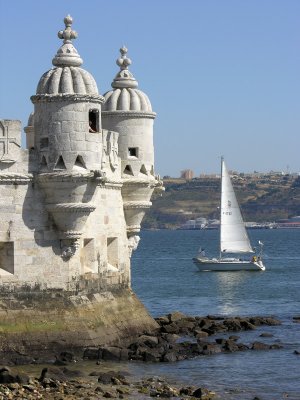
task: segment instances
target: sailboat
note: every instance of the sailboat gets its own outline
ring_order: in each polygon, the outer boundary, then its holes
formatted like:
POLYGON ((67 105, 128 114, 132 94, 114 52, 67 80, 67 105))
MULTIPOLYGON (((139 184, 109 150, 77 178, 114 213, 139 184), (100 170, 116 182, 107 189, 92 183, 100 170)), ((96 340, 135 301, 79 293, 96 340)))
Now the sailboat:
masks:
POLYGON ((236 197, 227 168, 223 156, 221 159, 221 185, 220 230, 220 253, 219 258, 210 258, 206 257, 204 251, 200 248, 198 255, 192 259, 200 271, 228 271, 253 270, 264 271, 265 267, 262 260, 262 253, 263 243, 259 240, 260 250, 256 255, 250 242, 236 197), (255 253, 247 259, 243 259, 238 257, 223 257, 227 253, 239 255, 243 253, 255 253))

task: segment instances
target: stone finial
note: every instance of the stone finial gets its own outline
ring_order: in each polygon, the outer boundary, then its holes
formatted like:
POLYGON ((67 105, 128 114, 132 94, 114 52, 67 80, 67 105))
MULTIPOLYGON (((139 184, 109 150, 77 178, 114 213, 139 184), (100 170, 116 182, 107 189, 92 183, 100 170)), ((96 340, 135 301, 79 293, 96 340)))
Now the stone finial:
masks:
POLYGON ((72 39, 76 39, 78 36, 77 32, 72 30, 71 27, 73 20, 71 16, 69 14, 68 16, 64 18, 65 28, 66 29, 62 31, 62 30, 58 32, 58 36, 60 39, 64 39, 64 43, 70 43, 72 39))
POLYGON ((64 18, 65 29, 58 32, 58 37, 63 40, 63 44, 57 52, 56 56, 52 60, 53 65, 58 67, 65 66, 72 66, 76 67, 80 66, 83 62, 75 48, 72 43, 72 39, 76 39, 78 35, 76 31, 72 30, 71 26, 73 22, 73 18, 69 15, 64 18))
POLYGON ((118 58, 116 62, 117 64, 121 69, 122 70, 128 69, 128 66, 132 63, 130 58, 127 58, 126 53, 127 55, 128 49, 123 45, 122 49, 121 47, 120 49, 121 57, 118 58))
POLYGON ((127 55, 128 49, 123 45, 123 46, 124 47, 120 48, 121 57, 118 58, 116 62, 120 69, 119 73, 116 76, 113 82, 112 83, 112 87, 115 88, 136 88, 138 85, 138 83, 130 71, 128 70, 128 66, 132 63, 131 59, 127 57, 127 55))

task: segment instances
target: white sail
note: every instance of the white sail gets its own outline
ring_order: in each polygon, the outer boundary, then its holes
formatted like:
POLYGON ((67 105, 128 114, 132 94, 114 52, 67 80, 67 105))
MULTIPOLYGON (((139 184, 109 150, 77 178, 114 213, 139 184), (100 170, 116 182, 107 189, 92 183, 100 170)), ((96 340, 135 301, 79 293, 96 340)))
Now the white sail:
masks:
POLYGON ((253 252, 239 207, 227 169, 224 161, 222 157, 221 176, 221 218, 220 241, 220 246, 221 252, 232 253, 244 253, 253 252))

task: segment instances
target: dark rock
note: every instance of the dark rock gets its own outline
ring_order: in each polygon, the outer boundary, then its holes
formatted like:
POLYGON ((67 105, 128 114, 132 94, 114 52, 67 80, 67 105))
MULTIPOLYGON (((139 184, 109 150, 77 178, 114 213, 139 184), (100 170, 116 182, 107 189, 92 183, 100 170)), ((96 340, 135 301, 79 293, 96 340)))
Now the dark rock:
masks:
POLYGON ((216 338, 215 341, 216 343, 222 345, 222 346, 226 344, 227 340, 228 339, 220 338, 216 338))
POLYGON ((159 338, 157 336, 141 335, 136 341, 129 346, 129 348, 133 349, 138 347, 139 346, 144 345, 149 347, 152 348, 157 346, 159 342, 159 338))
POLYGON ((249 320, 250 323, 256 326, 265 325, 273 326, 274 325, 280 325, 281 323, 280 321, 272 317, 261 317, 255 316, 257 317, 250 317, 249 320))
POLYGON ((190 386, 188 386, 180 388, 180 392, 179 390, 180 395, 192 396, 194 391, 196 390, 194 388, 190 386))
POLYGON ((45 367, 47 368, 43 368, 39 381, 42 382, 46 379, 63 382, 67 380, 67 379, 65 375, 61 369, 54 367, 45 367))
POLYGON ((146 349, 143 353, 143 361, 148 362, 156 362, 160 361, 160 359, 162 355, 159 351, 151 349, 147 350, 146 349))
POLYGON ((79 377, 84 376, 84 373, 82 371, 78 370, 71 370, 67 368, 63 368, 63 370, 62 370, 65 376, 69 378, 79 377))
POLYGON ((163 355, 162 361, 165 362, 173 362, 177 361, 177 356, 175 352, 170 351, 163 355))
POLYGON ((98 360, 99 358, 100 352, 98 347, 89 347, 84 350, 83 357, 85 359, 91 359, 98 360))
POLYGON ((210 335, 207 332, 203 331, 200 329, 195 329, 194 332, 195 337, 198 339, 205 338, 203 337, 207 337, 210 335))
POLYGON ((108 347, 104 347, 100 348, 99 353, 99 357, 104 360, 108 361, 124 361, 128 360, 128 356, 129 354, 128 349, 118 347, 110 346, 106 346, 108 347))
POLYGON ((216 321, 219 320, 224 320, 224 317, 221 316, 207 315, 207 317, 205 318, 214 320, 216 321))
POLYGON ((239 320, 235 319, 236 318, 232 318, 224 321, 224 325, 227 329, 229 331, 238 331, 242 330, 242 328, 239 320))
POLYGON ((249 346, 246 345, 242 343, 237 343, 237 345, 239 349, 239 351, 242 351, 249 350, 249 346))
POLYGON ((235 335, 231 335, 230 337, 229 335, 229 339, 235 341, 239 340, 240 338, 240 337, 235 335))
POLYGON ((185 318, 180 320, 175 324, 178 326, 179 330, 179 332, 184 333, 192 332, 195 328, 195 322, 189 320, 185 318))
POLYGON ((269 345, 268 345, 264 343, 258 342, 254 342, 252 345, 251 349, 254 350, 267 350, 269 349, 269 345))
POLYGON ((180 330, 179 329, 179 328, 177 324, 173 322, 168 325, 163 325, 161 328, 161 332, 172 334, 178 334, 180 330))
POLYGON ((31 382, 31 380, 30 376, 24 373, 20 373, 20 371, 16 376, 17 382, 21 384, 27 384, 31 382))
POLYGON ((221 348, 217 345, 212 343, 210 343, 205 345, 204 344, 202 354, 207 355, 216 354, 222 352, 221 348))
POLYGON ((156 322, 161 326, 166 325, 170 323, 169 318, 167 316, 163 316, 161 317, 155 318, 156 322))
POLYGON ((68 364, 67 362, 60 360, 62 359, 57 358, 53 363, 53 365, 58 366, 67 366, 68 364))
POLYGON ((246 319, 242 319, 240 322, 241 328, 244 330, 252 330, 256 329, 256 326, 246 319))
POLYGON ((178 311, 175 311, 175 312, 168 314, 168 318, 171 323, 174 322, 178 322, 180 320, 188 318, 189 317, 184 314, 178 311))
POLYGON ((99 382, 103 384, 110 384, 117 381, 115 380, 117 380, 121 382, 126 380, 124 375, 121 373, 113 371, 109 371, 107 372, 99 372, 98 382, 99 382))
POLYGON ((4 367, 0 369, 0 383, 2 384, 13 383, 17 383, 17 378, 15 374, 13 374, 9 367, 4 367))
POLYGON ((200 398, 201 399, 204 393, 203 394, 203 389, 201 388, 197 388, 192 394, 192 396, 196 398, 200 398))
POLYGON ((280 349, 284 347, 280 344, 276 343, 272 344, 268 347, 271 349, 280 349))
POLYGON ((296 350, 294 350, 294 354, 299 355, 300 355, 300 351, 296 350))
POLYGON ((179 335, 175 334, 161 333, 161 336, 157 339, 159 339, 159 343, 161 343, 163 341, 170 343, 175 343, 180 337, 179 335))
POLYGON ((75 361, 75 357, 73 353, 68 352, 64 351, 66 352, 61 352, 59 358, 61 360, 65 362, 70 362, 68 363, 75 361))
POLYGON ((23 388, 28 391, 33 392, 37 389, 36 388, 34 385, 23 385, 23 388))
POLYGON ((258 336, 263 337, 273 337, 273 334, 265 332, 266 333, 262 333, 258 336))
POLYGON ((109 391, 106 391, 101 395, 105 398, 116 398, 117 396, 116 394, 109 391))
POLYGON ((237 344, 235 341, 228 339, 228 341, 227 339, 223 345, 224 350, 231 352, 233 352, 241 350, 241 349, 237 344))

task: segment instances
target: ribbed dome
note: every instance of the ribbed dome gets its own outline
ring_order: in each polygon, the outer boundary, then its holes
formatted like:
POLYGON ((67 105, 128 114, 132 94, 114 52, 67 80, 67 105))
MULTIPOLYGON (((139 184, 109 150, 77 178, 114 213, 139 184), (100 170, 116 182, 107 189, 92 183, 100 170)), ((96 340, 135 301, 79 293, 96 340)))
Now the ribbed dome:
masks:
POLYGON ((131 60, 127 56, 127 49, 124 45, 120 50, 121 55, 116 62, 120 69, 120 70, 115 77, 111 85, 114 89, 104 94, 105 102, 102 107, 102 111, 133 111, 152 112, 152 107, 147 95, 137 88, 138 87, 138 83, 132 74, 128 69, 128 66, 131 65, 131 60))
POLYGON ((128 88, 117 89, 111 90, 104 94, 105 102, 102 107, 102 111, 137 111, 152 112, 152 108, 151 104, 147 95, 138 89, 128 88))
POLYGON ((45 73, 41 78, 38 84, 36 94, 98 94, 98 90, 97 85, 94 79, 90 73, 83 69, 78 67, 68 66, 60 67, 53 68, 45 73))
POLYGON ((71 27, 73 21, 71 16, 69 15, 64 19, 65 29, 58 32, 58 37, 63 40, 63 44, 58 50, 52 61, 54 68, 46 72, 41 78, 38 85, 36 93, 38 95, 53 94, 53 95, 62 94, 67 94, 98 95, 98 89, 95 81, 91 74, 79 67, 82 65, 83 61, 72 43, 72 39, 77 39, 77 32, 72 30, 71 27))

